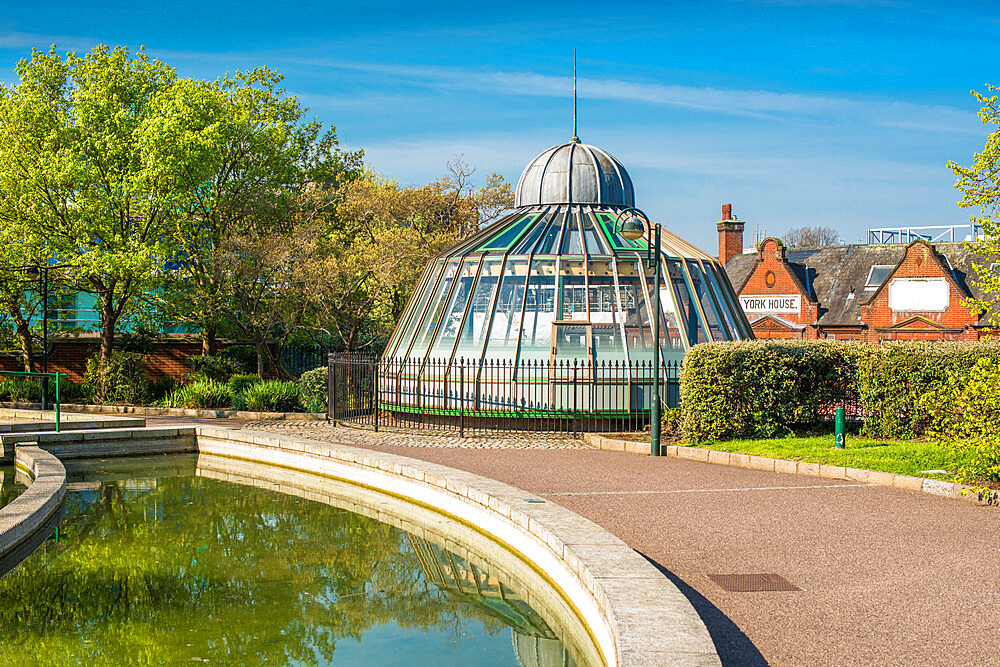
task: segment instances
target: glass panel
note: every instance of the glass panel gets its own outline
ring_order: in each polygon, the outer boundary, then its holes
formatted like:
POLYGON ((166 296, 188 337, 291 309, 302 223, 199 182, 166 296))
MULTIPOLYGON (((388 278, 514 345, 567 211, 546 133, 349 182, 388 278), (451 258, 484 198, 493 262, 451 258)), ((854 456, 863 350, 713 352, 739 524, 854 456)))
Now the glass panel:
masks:
POLYGON ((489 258, 484 261, 470 302, 464 325, 454 354, 454 358, 479 359, 488 324, 495 289, 499 281, 502 260, 498 258, 489 258))
POLYGON ((566 228, 562 241, 560 255, 584 255, 579 216, 575 211, 568 216, 566 228))
POLYGON ((583 321, 587 321, 586 288, 583 261, 568 261, 562 260, 560 264, 560 282, 561 286, 560 313, 560 319, 583 321))
POLYGON ((728 329, 730 340, 738 340, 743 338, 740 330, 734 318, 734 314, 732 310, 732 306, 725 291, 720 284, 718 276, 715 272, 714 267, 711 262, 705 262, 704 265, 707 275, 712 286, 712 290, 721 309, 725 323, 728 329))
POLYGON ((671 260, 663 260, 664 264, 661 268, 660 303, 661 307, 660 335, 661 341, 661 354, 665 361, 677 361, 682 360, 686 349, 678 322, 677 310, 673 294, 669 284, 664 279, 668 274, 664 267, 671 260))
POLYGON ((428 277, 419 288, 421 290, 413 304, 413 308, 408 314, 409 319, 406 324, 389 356, 397 355, 401 356, 406 355, 408 348, 418 324, 422 320, 427 302, 434 291, 434 287, 440 275, 443 261, 438 261, 428 273, 428 277))
POLYGON ((607 244, 603 236, 599 231, 591 214, 585 214, 582 216, 584 227, 584 233, 586 245, 586 250, 589 255, 607 255, 611 254, 607 244))
POLYGON ((736 323, 737 327, 736 331, 740 339, 749 339, 753 338, 752 331, 729 279, 724 269, 719 265, 712 264, 712 268, 715 272, 717 278, 731 310, 732 316, 736 323))
POLYGON ((592 261, 589 265, 590 269, 589 282, 589 321, 593 324, 592 335, 594 354, 597 361, 624 361, 626 356, 621 333, 625 317, 619 306, 619 300, 609 261, 592 261))
POLYGON ((689 346, 709 341, 692 301, 690 289, 681 268, 677 262, 667 260, 665 263, 670 281, 679 300, 678 307, 680 311, 679 316, 687 329, 689 346))
POLYGON ((552 223, 544 235, 536 250, 536 254, 547 255, 552 254, 556 254, 556 244, 560 238, 560 234, 566 217, 566 213, 558 213, 554 218, 552 223))
POLYGON ((589 325, 583 324, 555 324, 554 328, 555 332, 554 348, 552 356, 553 361, 589 360, 590 356, 588 343, 589 325))
POLYGON ((547 215, 536 220, 533 225, 519 242, 511 254, 518 255, 527 255, 531 253, 542 234, 545 233, 553 216, 547 215))
POLYGON ((525 295, 524 316, 521 329, 521 343, 520 360, 540 360, 549 359, 552 325, 556 318, 555 267, 555 260, 551 259, 532 260, 528 286, 525 295))
POLYGON ((444 274, 437 286, 433 291, 433 299, 431 307, 419 323, 415 343, 409 356, 423 357, 430 345, 432 336, 446 304, 448 293, 460 260, 450 260, 446 266, 444 274))
POLYGON ((712 339, 716 341, 726 340, 727 336, 723 332, 723 327, 720 323, 720 316, 709 292, 710 287, 696 261, 688 260, 687 265, 692 282, 693 289, 702 307, 712 339))
POLYGON ((441 328, 430 354, 430 359, 447 358, 451 355, 452 349, 468 303, 479 262, 478 258, 465 259, 458 275, 452 297, 442 322, 441 328))
POLYGON ((618 276, 619 287, 618 292, 619 306, 624 324, 625 342, 628 349, 629 357, 632 361, 652 361, 652 337, 644 288, 640 276, 640 262, 619 260, 615 266, 618 276))
POLYGON ((521 331, 521 313, 524 297, 528 263, 525 259, 517 260, 510 259, 505 267, 497 298, 495 311, 490 329, 486 358, 509 360, 514 360, 517 350, 517 345, 521 331))
POLYGON ((517 239, 520 235, 537 216, 537 215, 527 215, 521 218, 509 226, 480 247, 478 251, 506 251, 517 239))

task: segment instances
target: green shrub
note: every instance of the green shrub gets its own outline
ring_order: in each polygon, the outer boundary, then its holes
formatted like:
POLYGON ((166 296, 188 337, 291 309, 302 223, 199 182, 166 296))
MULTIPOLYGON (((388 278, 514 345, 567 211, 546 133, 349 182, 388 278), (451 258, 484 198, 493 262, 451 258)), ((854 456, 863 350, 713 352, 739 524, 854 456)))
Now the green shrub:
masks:
POLYGON ((665 435, 679 435, 681 432, 681 410, 678 408, 665 408, 661 415, 661 433, 665 435))
POLYGON ((84 376, 85 385, 96 403, 140 405, 148 404, 151 397, 151 386, 148 379, 143 354, 114 350, 107 362, 101 362, 97 354, 88 359, 84 376))
MULTIPOLYGON (((63 403, 88 404, 92 402, 93 398, 89 387, 85 384, 78 384, 65 378, 61 378, 60 383, 60 401, 63 403)), ((50 392, 54 401, 54 382, 50 382, 50 392)))
POLYGON ((163 376, 150 382, 150 388, 151 400, 156 401, 161 400, 173 392, 176 388, 178 383, 176 379, 170 376, 163 376))
POLYGON ((23 403, 34 403, 40 401, 42 392, 40 380, 36 378, 13 376, 4 376, 0 382, 0 400, 23 403))
POLYGON ((250 345, 232 345, 221 350, 217 356, 232 360, 237 364, 239 369, 237 372, 243 374, 256 373, 257 369, 257 356, 255 348, 250 345))
POLYGON ((211 379, 205 379, 181 386, 169 394, 161 403, 163 407, 180 408, 214 409, 231 407, 233 403, 233 394, 228 385, 211 379))
POLYGON ((302 374, 297 382, 300 391, 302 407, 308 412, 321 413, 327 410, 329 366, 320 366, 302 374))
POLYGON ((196 378, 214 380, 220 382, 226 382, 233 376, 244 371, 237 360, 222 356, 195 355, 188 358, 188 362, 196 378))
POLYGON ((1000 482, 1000 382, 1000 361, 990 357, 983 357, 967 372, 950 370, 944 383, 934 391, 924 395, 921 402, 928 415, 929 431, 938 441, 958 448, 969 449, 973 453, 970 462, 961 466, 956 477, 958 481, 982 485, 978 489, 986 491, 986 482, 1000 482))
POLYGON ((261 412, 288 412, 295 411, 299 405, 299 388, 296 382, 292 381, 265 380, 249 386, 237 397, 236 404, 237 409, 261 412))
POLYGON ((858 363, 858 394, 866 416, 862 433, 873 438, 909 438, 923 434, 930 422, 929 412, 922 399, 926 394, 935 392, 946 385, 951 374, 967 375, 980 359, 985 358, 1000 362, 1000 346, 994 343, 954 342, 894 342, 862 347, 858 363))
POLYGON ((242 393, 249 387, 262 381, 257 375, 247 374, 239 374, 231 377, 228 383, 231 390, 234 395, 242 393))
POLYGON ((692 443, 739 438, 772 438, 814 428, 822 422, 833 404, 843 400, 854 384, 855 360, 859 345, 818 341, 762 341, 699 344, 687 352, 681 376, 682 427, 685 438, 692 443))

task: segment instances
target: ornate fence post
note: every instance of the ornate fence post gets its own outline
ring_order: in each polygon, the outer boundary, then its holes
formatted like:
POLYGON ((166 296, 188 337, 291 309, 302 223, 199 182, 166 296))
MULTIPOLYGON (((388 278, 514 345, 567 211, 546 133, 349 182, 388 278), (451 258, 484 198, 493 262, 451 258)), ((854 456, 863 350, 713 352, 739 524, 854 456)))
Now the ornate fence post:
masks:
POLYGON ((465 393, 465 363, 464 357, 460 359, 459 365, 460 373, 459 384, 460 424, 460 437, 464 438, 465 422, 465 393))
POLYGON ((376 356, 370 365, 373 375, 373 394, 372 398, 373 402, 374 426, 376 434, 379 430, 380 405, 379 396, 379 366, 378 359, 376 356))

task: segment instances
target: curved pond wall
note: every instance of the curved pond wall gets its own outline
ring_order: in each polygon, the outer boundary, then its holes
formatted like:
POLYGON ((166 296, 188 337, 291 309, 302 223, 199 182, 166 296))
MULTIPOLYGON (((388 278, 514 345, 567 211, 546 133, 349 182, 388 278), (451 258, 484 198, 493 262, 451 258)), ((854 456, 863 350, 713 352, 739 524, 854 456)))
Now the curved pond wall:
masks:
POLYGON ((13 501, 0 509, 0 575, 5 573, 33 551, 36 546, 45 539, 58 520, 66 490, 66 472, 62 463, 52 454, 34 446, 18 447, 15 462, 18 472, 26 475, 30 482, 26 490, 13 501))
POLYGON ((329 477, 398 497, 447 515, 512 550, 549 581, 588 631, 601 661, 608 665, 719 664, 719 658, 706 627, 684 595, 652 565, 623 542, 590 521, 558 505, 538 499, 517 488, 473 474, 401 456, 252 431, 198 427, 197 447, 200 453, 287 468, 329 477))

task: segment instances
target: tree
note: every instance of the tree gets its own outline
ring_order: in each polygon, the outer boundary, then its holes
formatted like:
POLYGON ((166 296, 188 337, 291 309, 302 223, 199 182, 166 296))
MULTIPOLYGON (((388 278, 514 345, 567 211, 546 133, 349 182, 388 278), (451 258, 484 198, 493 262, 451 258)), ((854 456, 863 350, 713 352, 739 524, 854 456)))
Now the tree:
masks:
POLYGON ((304 110, 296 99, 278 88, 283 77, 263 67, 210 82, 180 79, 157 99, 158 108, 148 146, 159 169, 158 179, 171 199, 168 228, 179 253, 159 299, 173 319, 196 326, 202 333, 204 354, 214 354, 218 328, 223 325, 231 305, 227 301, 227 286, 231 277, 224 272, 234 270, 231 243, 245 244, 249 238, 266 239, 273 234, 283 237, 296 222, 311 218, 314 212, 300 205, 314 201, 301 195, 306 189, 320 182, 332 187, 359 172, 362 152, 341 152, 333 129, 323 132, 318 121, 302 122, 304 110))
MULTIPOLYGON (((1000 128, 996 128, 988 135, 983 152, 974 154, 972 164, 967 168, 949 160, 948 166, 957 177, 955 188, 963 192, 962 199, 957 203, 960 207, 975 210, 970 219, 972 223, 982 227, 983 236, 967 244, 970 251, 988 260, 983 265, 973 264, 978 276, 972 281, 984 294, 983 298, 966 300, 972 314, 979 315, 985 312, 990 325, 994 328, 1000 327, 1000 272, 989 269, 993 263, 1000 260, 1000 128)), ((974 91, 970 91, 980 104, 979 118, 985 126, 1000 126, 1000 108, 997 95, 984 95, 974 91)), ((987 92, 995 92, 997 87, 987 84, 987 92)))
POLYGON ((509 184, 498 174, 491 174, 481 188, 471 184, 472 169, 460 159, 448 165, 448 175, 422 187, 400 187, 397 183, 372 176, 349 183, 343 188, 327 240, 329 254, 324 271, 328 277, 320 304, 324 317, 345 351, 354 352, 384 343, 399 320, 422 272, 430 259, 495 219, 513 204, 513 195, 509 184))
POLYGON ((836 245, 839 241, 839 232, 835 229, 829 227, 815 226, 803 226, 797 228, 791 229, 782 236, 782 241, 789 247, 818 247, 828 245, 836 245))
POLYGON ((101 314, 100 358, 110 358, 117 324, 142 295, 148 293, 165 258, 176 255, 166 225, 174 198, 149 143, 159 130, 155 115, 162 107, 156 100, 177 80, 174 71, 158 60, 151 60, 141 48, 133 57, 126 48, 99 46, 85 56, 34 51, 30 60, 21 60, 16 70, 21 82, 10 88, 0 86, 0 190, 6 190, 6 205, 0 208, 0 223, 21 225, 36 238, 44 239, 48 256, 68 265, 77 288, 97 295, 101 314))

